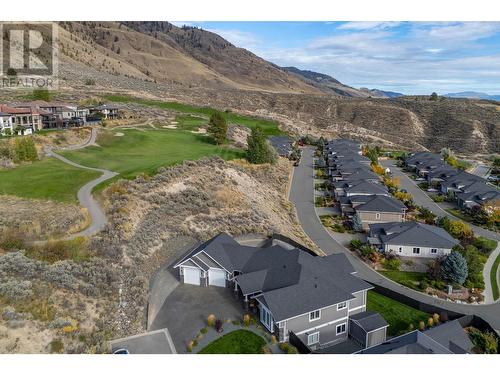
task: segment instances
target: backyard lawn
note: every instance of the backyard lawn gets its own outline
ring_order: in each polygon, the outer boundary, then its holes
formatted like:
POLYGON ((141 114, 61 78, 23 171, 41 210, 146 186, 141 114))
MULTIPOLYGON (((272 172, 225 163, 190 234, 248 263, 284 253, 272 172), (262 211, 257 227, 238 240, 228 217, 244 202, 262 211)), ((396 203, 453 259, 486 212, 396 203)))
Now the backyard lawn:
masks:
MULTIPOLYGON (((209 116, 216 111, 215 109, 207 107, 200 107, 174 102, 166 102, 135 98, 130 96, 116 95, 105 95, 104 99, 108 101, 120 103, 133 103, 165 109, 187 114, 195 114, 209 116)), ((264 134, 268 135, 279 135, 283 133, 275 122, 259 118, 239 115, 231 112, 223 112, 228 122, 237 124, 252 128, 259 126, 263 129, 264 134)))
POLYGON ((261 349, 266 343, 263 338, 252 332, 240 329, 229 333, 216 340, 209 344, 198 353, 203 354, 261 354, 261 349))
POLYGON ((368 291, 367 310, 379 312, 389 324, 388 331, 388 336, 394 336, 408 330, 411 323, 414 327, 416 330, 420 321, 426 322, 430 315, 424 312, 420 311, 402 303, 382 295, 372 291, 368 291))
POLYGON ((101 133, 97 141, 100 147, 90 147, 76 151, 68 151, 61 154, 73 161, 86 166, 108 169, 119 173, 124 178, 133 178, 141 173, 154 174, 159 167, 177 164, 185 160, 195 160, 210 155, 218 155, 226 160, 245 157, 243 151, 223 146, 218 146, 210 142, 209 138, 203 135, 181 130, 165 129, 160 130, 150 129, 121 129, 117 131, 106 131, 101 133))
POLYGON ((426 273, 418 272, 413 272, 397 271, 389 270, 387 271, 378 271, 383 275, 388 278, 398 283, 413 289, 418 289, 419 283, 426 277, 426 273))
POLYGON ((13 169, 0 170, 0 194, 14 195, 25 198, 40 199, 48 199, 62 202, 77 203, 77 190, 87 182, 98 177, 101 173, 81 169, 70 166, 58 160, 50 158, 28 164, 19 166, 13 169))

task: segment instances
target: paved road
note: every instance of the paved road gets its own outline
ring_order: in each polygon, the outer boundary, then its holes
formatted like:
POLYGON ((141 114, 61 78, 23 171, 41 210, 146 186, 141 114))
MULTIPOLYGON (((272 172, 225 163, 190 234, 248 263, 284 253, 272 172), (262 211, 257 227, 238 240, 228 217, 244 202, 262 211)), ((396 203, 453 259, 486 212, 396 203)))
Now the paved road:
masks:
MULTIPOLYGON (((461 220, 446 211, 429 197, 424 191, 417 186, 415 181, 408 177, 408 175, 395 165, 395 161, 391 159, 388 160, 382 160, 381 163, 384 167, 390 167, 392 174, 400 180, 400 187, 408 191, 413 197, 415 203, 428 209, 438 216, 445 216, 453 220, 461 220)), ((493 295, 490 280, 490 275, 492 266, 495 260, 500 253, 500 234, 495 232, 490 231, 472 224, 467 223, 472 229, 476 235, 496 240, 498 243, 497 247, 490 255, 484 267, 483 274, 485 285, 484 297, 486 302, 493 302, 493 295)), ((497 273, 497 280, 500 276, 497 273)))
MULTIPOLYGON (((118 173, 103 169, 93 168, 78 164, 58 154, 52 148, 46 148, 45 151, 47 155, 55 158, 65 163, 78 168, 95 171, 102 173, 101 176, 89 182, 80 188, 77 194, 78 199, 81 206, 87 209, 92 221, 90 225, 82 231, 68 236, 67 239, 71 239, 80 236, 91 236, 103 230, 107 223, 107 218, 102 207, 100 205, 92 196, 92 190, 99 184, 118 175, 118 173)), ((97 131, 94 127, 91 132, 91 135, 88 140, 80 145, 70 147, 73 150, 80 149, 92 145, 96 145, 95 142, 97 134, 97 131)))
POLYGON ((474 305, 460 304, 435 298, 403 286, 386 278, 372 269, 333 238, 322 225, 316 213, 313 200, 314 193, 313 180, 313 149, 305 148, 299 166, 295 168, 290 195, 290 200, 295 204, 299 220, 306 234, 322 249, 325 254, 344 253, 353 265, 358 276, 370 282, 406 295, 416 300, 465 314, 475 314, 489 322, 492 327, 500 333, 500 302, 493 304, 474 305))

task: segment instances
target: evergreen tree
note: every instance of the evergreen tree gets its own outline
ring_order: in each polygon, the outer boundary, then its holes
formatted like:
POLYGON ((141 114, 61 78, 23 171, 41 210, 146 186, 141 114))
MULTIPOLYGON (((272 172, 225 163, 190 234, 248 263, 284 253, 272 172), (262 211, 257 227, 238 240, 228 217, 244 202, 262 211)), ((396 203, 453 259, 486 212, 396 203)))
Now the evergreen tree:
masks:
POLYGON ((246 157, 249 162, 254 164, 273 163, 275 162, 277 157, 275 151, 269 143, 263 133, 261 128, 257 126, 258 127, 253 128, 250 135, 247 138, 247 142, 248 146, 247 150, 246 157))
POLYGON ((438 99, 438 94, 435 92, 433 92, 430 97, 430 100, 433 101, 437 101, 438 99))
POLYGON ((353 225, 353 229, 359 232, 363 231, 362 222, 362 221, 358 214, 355 214, 353 217, 352 221, 353 225))
POLYGON ((468 274, 468 267, 466 259, 457 251, 453 251, 451 254, 446 257, 441 266, 441 273, 444 279, 448 280, 455 283, 462 285, 467 278, 468 274))
POLYGON ((224 116, 219 112, 214 112, 211 116, 209 121, 209 125, 207 131, 217 145, 222 144, 226 141, 227 137, 227 122, 224 116))

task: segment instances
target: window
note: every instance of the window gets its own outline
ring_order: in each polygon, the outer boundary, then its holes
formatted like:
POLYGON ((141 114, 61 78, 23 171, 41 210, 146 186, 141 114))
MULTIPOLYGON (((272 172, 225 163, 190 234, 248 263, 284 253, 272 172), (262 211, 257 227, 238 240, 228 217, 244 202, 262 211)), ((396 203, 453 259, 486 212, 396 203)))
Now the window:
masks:
POLYGON ((380 213, 376 213, 376 219, 380 219, 380 215, 381 217, 380 213))
POLYGON ((437 254, 437 249, 433 248, 431 250, 431 254, 437 254))
POLYGON ((320 319, 320 310, 315 310, 317 311, 310 312, 309 322, 310 321, 312 321, 320 319))
POLYGON ((307 343, 308 345, 312 345, 318 343, 319 341, 319 332, 315 332, 313 333, 308 335, 307 338, 307 343))
POLYGON ((341 310, 346 308, 347 306, 347 302, 343 302, 338 304, 337 305, 337 310, 341 310))
POLYGON ((336 326, 336 334, 338 335, 342 334, 346 332, 346 323, 342 323, 342 324, 336 326))
POLYGON ((413 254, 420 254, 420 248, 413 248, 413 254))

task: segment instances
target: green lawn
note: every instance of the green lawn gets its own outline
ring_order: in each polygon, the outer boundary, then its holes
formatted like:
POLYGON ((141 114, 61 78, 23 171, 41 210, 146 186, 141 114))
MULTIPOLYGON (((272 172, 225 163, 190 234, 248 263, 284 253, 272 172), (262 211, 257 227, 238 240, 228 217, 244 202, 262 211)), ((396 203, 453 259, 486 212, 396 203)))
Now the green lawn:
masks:
POLYGON ((177 128, 179 129, 193 131, 197 131, 201 125, 205 125, 209 122, 207 118, 193 115, 189 115, 182 114, 184 115, 177 115, 175 119, 177 123, 177 128))
POLYGON ((115 131, 104 131, 96 142, 102 147, 89 147, 81 150, 64 152, 63 155, 71 160, 83 165, 107 169, 120 173, 123 178, 133 178, 141 173, 154 174, 159 167, 177 164, 185 160, 195 160, 208 155, 218 155, 226 160, 245 157, 243 151, 213 144, 208 137, 186 131, 168 129, 160 130, 148 129, 150 130, 122 129, 115 131), (115 136, 116 133, 123 133, 123 136, 115 136))
POLYGON ((266 343, 264 339, 256 334, 247 330, 236 330, 225 335, 209 344, 198 353, 203 354, 261 354, 261 349, 266 343))
POLYGON ((499 287, 496 276, 500 265, 500 255, 498 255, 495 261, 492 266, 492 269, 490 275, 490 280, 492 288, 493 296, 494 300, 498 300, 500 293, 499 287))
POLYGON ((0 171, 0 194, 4 194, 13 195, 25 198, 42 199, 48 199, 57 201, 73 203, 77 202, 77 192, 79 188, 89 181, 98 177, 100 173, 81 169, 70 166, 56 159, 48 158, 34 163, 18 166, 17 168, 0 171))
POLYGON ((430 314, 420 311, 402 303, 372 291, 368 291, 367 310, 379 312, 389 324, 388 331, 388 336, 394 336, 408 330, 411 323, 416 330, 420 321, 426 322, 430 314))
MULTIPOLYGON (((165 102, 161 101, 135 98, 130 96, 116 95, 105 95, 104 99, 108 101, 120 103, 135 103, 147 106, 157 107, 163 109, 176 111, 182 113, 209 116, 216 111, 215 109, 208 107, 200 107, 174 102, 165 102)), ((277 122, 275 122, 259 118, 239 115, 231 112, 224 112, 226 119, 230 122, 252 128, 259 126, 263 129, 264 134, 269 135, 279 135, 284 133, 278 128, 277 122)))
POLYGON ((426 277, 426 273, 416 272, 394 271, 389 270, 387 271, 378 271, 383 275, 388 278, 396 282, 411 288, 418 290, 418 286, 421 281, 426 277))

